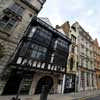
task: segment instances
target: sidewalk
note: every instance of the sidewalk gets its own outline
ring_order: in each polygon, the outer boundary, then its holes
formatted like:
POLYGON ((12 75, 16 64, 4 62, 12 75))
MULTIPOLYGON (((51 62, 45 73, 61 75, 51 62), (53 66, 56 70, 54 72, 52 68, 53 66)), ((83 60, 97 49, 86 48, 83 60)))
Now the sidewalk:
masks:
MULTIPOLYGON (((100 95, 100 90, 97 90, 93 91, 88 91, 76 93, 60 94, 49 95, 48 97, 48 100, 72 100, 86 97, 91 97, 95 96, 100 95)), ((41 100, 39 98, 41 97, 39 95, 35 95, 33 96, 20 96, 21 100, 41 100)), ((0 100, 9 100, 13 97, 15 96, 0 96, 0 100)))
POLYGON ((70 96, 74 99, 84 98, 88 97, 92 97, 95 96, 100 95, 100 90, 87 90, 89 91, 84 91, 76 93, 65 94, 63 95, 70 96))
MULTIPOLYGON (((58 95, 50 95, 48 96, 48 100, 72 100, 74 98, 69 96, 64 95, 66 96, 62 95, 56 94, 58 95)), ((21 100, 40 100, 40 96, 20 96, 21 100)), ((12 97, 16 97, 14 96, 0 96, 0 100, 11 100, 12 97)))

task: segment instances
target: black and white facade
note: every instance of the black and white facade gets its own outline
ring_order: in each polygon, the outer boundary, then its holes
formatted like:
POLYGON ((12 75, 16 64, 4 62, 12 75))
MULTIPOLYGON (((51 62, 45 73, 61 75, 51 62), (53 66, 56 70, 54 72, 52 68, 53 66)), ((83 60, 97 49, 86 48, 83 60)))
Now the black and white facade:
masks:
POLYGON ((66 73, 66 68, 67 60, 69 52, 70 39, 69 39, 65 36, 49 25, 40 19, 36 17, 34 17, 31 22, 26 31, 23 37, 19 43, 17 47, 14 55, 11 59, 9 63, 9 68, 11 68, 11 73, 9 76, 8 82, 7 83, 3 92, 3 94, 16 94, 21 81, 23 78, 24 82, 23 85, 21 89, 21 94, 31 94, 29 95, 37 94, 41 93, 42 87, 45 85, 49 85, 50 89, 51 89, 51 93, 56 93, 60 92, 62 88, 61 87, 63 78, 63 74, 66 73))
POLYGON ((30 22, 33 17, 33 16, 37 16, 39 12, 40 12, 43 7, 43 6, 46 1, 47 0, 0 0, 0 94, 1 96, 4 90, 5 85, 9 82, 7 82, 8 80, 8 76, 10 75, 8 75, 10 71, 8 70, 9 68, 7 65, 13 54, 13 52, 15 52, 16 47, 20 40, 22 38, 25 31, 30 22))

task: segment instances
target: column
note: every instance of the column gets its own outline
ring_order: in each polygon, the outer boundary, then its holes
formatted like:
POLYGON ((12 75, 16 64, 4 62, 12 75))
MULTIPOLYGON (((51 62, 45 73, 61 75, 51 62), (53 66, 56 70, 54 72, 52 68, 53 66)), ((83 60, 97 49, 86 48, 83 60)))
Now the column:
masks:
POLYGON ((84 72, 84 85, 85 83, 84 87, 85 85, 85 90, 89 89, 87 87, 87 74, 88 73, 84 72))
POLYGON ((90 78, 89 76, 90 82, 89 86, 91 90, 93 89, 92 80, 93 80, 92 73, 90 73, 90 78))
POLYGON ((63 78, 62 90, 62 95, 64 93, 64 89, 65 85, 66 75, 64 75, 63 78))
POLYGON ((94 88, 97 89, 97 84, 96 77, 96 73, 93 74, 93 78, 94 82, 93 80, 94 84, 94 88))
POLYGON ((81 71, 79 71, 78 82, 78 91, 80 91, 81 85, 81 71))

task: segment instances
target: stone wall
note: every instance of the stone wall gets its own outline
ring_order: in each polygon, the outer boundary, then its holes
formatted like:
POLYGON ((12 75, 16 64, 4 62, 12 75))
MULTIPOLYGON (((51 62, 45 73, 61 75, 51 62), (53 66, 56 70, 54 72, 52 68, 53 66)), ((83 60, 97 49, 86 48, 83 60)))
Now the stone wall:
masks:
MULTIPOLYGON (((8 80, 1 80, 2 75, 3 77, 2 73, 3 74, 7 73, 7 71, 3 69, 7 69, 4 67, 7 67, 8 70, 8 66, 6 66, 7 64, 10 59, 10 58, 13 54, 14 53, 18 43, 22 37, 26 29, 32 18, 33 15, 34 17, 34 11, 32 12, 26 9, 25 10, 23 14, 22 19, 22 20, 18 22, 18 24, 11 32, 9 36, 4 32, 0 30, 0 43, 3 44, 4 47, 3 52, 4 50, 4 55, 1 59, 0 57, 0 77, 1 75, 0 79, 0 94, 2 93, 3 89, 3 88, 5 85, 7 81, 8 80)), ((3 10, 5 9, 10 5, 14 3, 14 0, 0 0, 0 13, 1 17, 3 14, 3 10)))

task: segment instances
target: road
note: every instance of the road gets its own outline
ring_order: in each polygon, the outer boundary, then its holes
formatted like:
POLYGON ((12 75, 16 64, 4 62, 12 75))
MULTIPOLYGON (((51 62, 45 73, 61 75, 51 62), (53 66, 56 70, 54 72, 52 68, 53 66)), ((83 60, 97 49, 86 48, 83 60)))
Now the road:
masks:
POLYGON ((83 98, 81 99, 76 99, 79 100, 100 100, 100 96, 95 96, 97 97, 86 98, 88 99, 83 98))
POLYGON ((84 100, 100 100, 100 96, 95 96, 97 97, 94 97, 86 99, 84 100))

